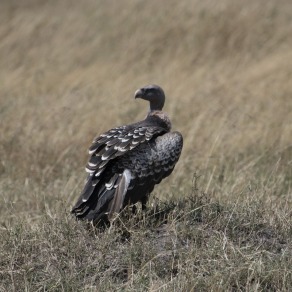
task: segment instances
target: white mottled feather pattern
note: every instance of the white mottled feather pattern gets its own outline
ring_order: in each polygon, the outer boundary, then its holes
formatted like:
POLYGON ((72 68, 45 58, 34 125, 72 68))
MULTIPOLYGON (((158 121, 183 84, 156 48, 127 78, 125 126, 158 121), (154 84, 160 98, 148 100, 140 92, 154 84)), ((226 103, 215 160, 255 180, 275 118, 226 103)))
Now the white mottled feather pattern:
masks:
POLYGON ((165 97, 163 90, 158 85, 148 85, 136 91, 135 98, 141 98, 149 101, 150 105, 150 110, 145 120, 132 124, 114 128, 102 134, 94 139, 89 149, 90 158, 86 166, 86 170, 89 174, 85 185, 80 197, 72 210, 76 217, 96 221, 101 220, 105 216, 110 219, 114 213, 119 212, 126 204, 140 202, 144 208, 148 198, 155 185, 170 174, 179 158, 182 149, 183 141, 181 134, 177 132, 170 132, 171 128, 171 123, 167 115, 161 111, 164 105, 165 97))

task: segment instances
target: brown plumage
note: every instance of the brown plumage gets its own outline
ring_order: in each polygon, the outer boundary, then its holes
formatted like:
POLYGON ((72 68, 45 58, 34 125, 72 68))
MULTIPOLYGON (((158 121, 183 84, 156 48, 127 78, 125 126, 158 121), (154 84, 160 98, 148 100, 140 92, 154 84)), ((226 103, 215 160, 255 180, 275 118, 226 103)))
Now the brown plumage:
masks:
POLYGON ((117 213, 128 204, 134 204, 140 201, 144 209, 149 195, 157 184, 172 172, 181 152, 183 144, 183 140, 182 135, 178 132, 170 132, 171 124, 167 115, 161 111, 164 105, 165 97, 163 90, 158 85, 149 85, 140 89, 135 92, 135 97, 150 101, 150 111, 144 120, 137 123, 114 128, 106 132, 95 138, 89 150, 90 158, 86 166, 86 170, 89 174, 84 188, 77 202, 72 210, 76 217, 85 219, 96 222, 106 219, 110 219, 114 213, 117 213))

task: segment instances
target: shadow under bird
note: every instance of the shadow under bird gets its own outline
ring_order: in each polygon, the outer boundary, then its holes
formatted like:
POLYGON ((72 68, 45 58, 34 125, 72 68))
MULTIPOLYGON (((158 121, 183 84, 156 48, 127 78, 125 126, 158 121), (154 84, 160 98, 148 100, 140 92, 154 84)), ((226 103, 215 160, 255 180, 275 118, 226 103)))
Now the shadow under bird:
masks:
POLYGON ((156 85, 149 85, 140 89, 135 92, 135 97, 149 101, 150 105, 150 109, 145 119, 139 122, 114 128, 106 132, 95 138, 89 150, 90 158, 86 166, 86 171, 89 173, 83 190, 78 200, 72 210, 77 218, 86 219, 95 223, 106 220, 110 220, 114 214, 119 212, 128 204, 142 203, 142 209, 145 209, 149 195, 153 190, 155 185, 160 183, 160 181, 171 174, 180 156, 183 144, 183 140, 182 135, 178 132, 170 132, 171 128, 171 123, 169 118, 162 110, 165 100, 165 95, 163 89, 156 85))

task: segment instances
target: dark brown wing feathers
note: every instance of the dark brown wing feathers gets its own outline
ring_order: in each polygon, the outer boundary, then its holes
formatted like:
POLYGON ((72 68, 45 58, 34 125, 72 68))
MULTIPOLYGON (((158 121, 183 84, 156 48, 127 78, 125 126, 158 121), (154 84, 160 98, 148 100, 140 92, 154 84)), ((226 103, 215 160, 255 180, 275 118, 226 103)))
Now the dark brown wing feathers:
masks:
MULTIPOLYGON (((84 207, 86 202, 89 200, 92 195, 96 196, 96 192, 94 192, 94 188, 100 181, 102 175, 105 170, 108 163, 118 157, 135 148, 146 140, 150 140, 154 135, 158 135, 163 133, 166 129, 159 127, 146 127, 140 126, 136 128, 134 127, 125 126, 110 130, 96 138, 94 140, 89 150, 91 156, 86 166, 86 170, 89 174, 85 187, 73 209, 72 212, 77 212, 84 207)), ((98 198, 100 195, 99 191, 98 198)))
POLYGON ((86 170, 89 174, 84 188, 79 199, 72 210, 78 218, 85 218, 89 220, 98 220, 107 214, 109 218, 113 212, 117 212, 128 202, 134 203, 145 199, 153 189, 155 184, 159 183, 162 179, 171 173, 179 157, 182 147, 182 137, 178 132, 168 133, 169 127, 164 125, 161 121, 151 117, 150 119, 134 124, 120 127, 109 130, 93 140, 93 142, 89 149, 90 158, 86 166, 86 170))

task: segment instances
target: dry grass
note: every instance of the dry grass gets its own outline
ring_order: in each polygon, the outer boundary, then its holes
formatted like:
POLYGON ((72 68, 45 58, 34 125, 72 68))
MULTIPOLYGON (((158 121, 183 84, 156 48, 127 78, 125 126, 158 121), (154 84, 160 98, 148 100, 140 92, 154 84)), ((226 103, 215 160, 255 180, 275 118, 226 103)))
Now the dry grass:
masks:
POLYGON ((291 257, 292 129, 292 36, 292 5, 290 0, 222 1, 144 1, 68 1, 13 0, 0 2, 0 117, 1 121, 0 168, 0 186, 1 258, 0 291, 106 291, 110 290, 141 291, 289 291, 292 285, 291 257), (165 109, 172 118, 174 129, 181 131, 185 142, 182 156, 172 176, 158 187, 152 195, 161 201, 153 200, 147 213, 128 218, 126 214, 104 233, 86 229, 84 225, 73 220, 68 213, 82 186, 85 175, 83 170, 87 157, 86 150, 94 136, 110 127, 142 119, 145 114, 145 102, 133 102, 133 91, 147 83, 157 83, 164 88, 168 97, 165 109), (192 183, 195 172, 196 186, 192 183))

